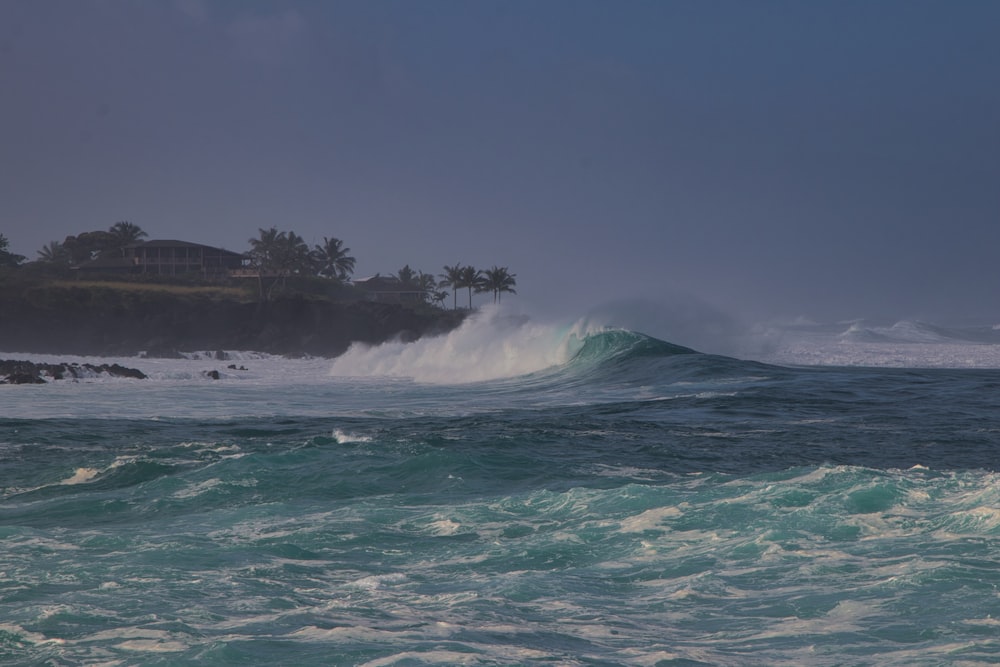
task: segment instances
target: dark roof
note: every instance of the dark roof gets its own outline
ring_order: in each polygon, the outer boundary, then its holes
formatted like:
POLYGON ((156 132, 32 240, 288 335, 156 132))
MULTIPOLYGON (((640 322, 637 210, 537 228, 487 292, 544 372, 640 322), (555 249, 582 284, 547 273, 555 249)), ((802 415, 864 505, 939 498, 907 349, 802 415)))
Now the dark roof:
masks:
POLYGON ((178 240, 151 240, 131 244, 127 247, 131 248, 146 247, 178 247, 207 249, 236 256, 243 256, 244 253, 240 253, 202 244, 178 240))

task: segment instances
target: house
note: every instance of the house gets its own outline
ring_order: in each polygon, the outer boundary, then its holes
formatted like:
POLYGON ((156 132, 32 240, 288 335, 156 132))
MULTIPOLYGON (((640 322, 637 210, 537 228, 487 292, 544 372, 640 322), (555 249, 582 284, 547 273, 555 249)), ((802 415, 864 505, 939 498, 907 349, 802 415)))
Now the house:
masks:
POLYGON ((418 303, 426 301, 427 292, 415 285, 404 283, 396 276, 383 276, 377 274, 368 278, 353 280, 352 285, 364 292, 366 300, 380 302, 407 303, 418 303))
POLYGON ((245 258, 243 254, 195 243, 176 240, 152 240, 128 245, 124 248, 122 257, 103 257, 84 263, 77 267, 79 271, 89 273, 122 273, 131 274, 174 275, 198 273, 205 277, 226 277, 232 271, 242 269, 245 258))
POLYGON ((198 272, 205 276, 227 276, 231 270, 241 269, 245 258, 243 254, 200 244, 175 240, 154 240, 133 244, 125 248, 125 257, 132 260, 138 274, 173 275, 192 272, 198 272))

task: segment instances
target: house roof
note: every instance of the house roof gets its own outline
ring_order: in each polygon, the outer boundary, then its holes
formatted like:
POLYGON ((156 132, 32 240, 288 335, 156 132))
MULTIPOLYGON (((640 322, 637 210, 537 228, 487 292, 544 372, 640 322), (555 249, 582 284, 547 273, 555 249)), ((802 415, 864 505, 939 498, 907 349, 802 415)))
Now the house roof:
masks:
POLYGON ((196 248, 207 249, 234 256, 242 257, 245 253, 240 253, 202 244, 178 240, 150 240, 127 245, 128 248, 136 248, 143 247, 152 248, 173 247, 196 248))

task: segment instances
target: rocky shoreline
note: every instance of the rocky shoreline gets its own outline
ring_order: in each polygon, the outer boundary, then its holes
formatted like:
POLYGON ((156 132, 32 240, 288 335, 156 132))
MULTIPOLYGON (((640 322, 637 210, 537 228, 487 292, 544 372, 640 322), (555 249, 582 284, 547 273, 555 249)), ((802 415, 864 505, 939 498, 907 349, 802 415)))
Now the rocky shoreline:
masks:
POLYGON ((0 384, 44 384, 52 380, 75 380, 105 376, 138 379, 148 378, 142 371, 117 364, 99 364, 62 362, 58 363, 39 363, 22 360, 0 360, 0 384))
POLYGON ((444 334, 460 325, 468 311, 413 308, 400 304, 359 301, 341 302, 294 297, 259 303, 154 293, 134 293, 123 290, 68 287, 26 291, 0 298, 0 350, 11 352, 116 357, 143 355, 150 357, 179 357, 181 353, 202 350, 246 350, 291 356, 337 357, 355 341, 375 345, 392 340, 414 341, 422 336, 444 334))

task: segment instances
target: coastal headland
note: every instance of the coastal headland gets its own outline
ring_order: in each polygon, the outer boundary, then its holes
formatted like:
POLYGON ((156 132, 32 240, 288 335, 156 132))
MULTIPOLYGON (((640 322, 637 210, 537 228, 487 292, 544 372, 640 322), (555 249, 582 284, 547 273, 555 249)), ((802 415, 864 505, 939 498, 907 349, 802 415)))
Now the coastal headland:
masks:
POLYGON ((48 281, 0 290, 0 350, 11 352, 107 356, 176 356, 185 351, 246 350, 294 356, 307 355, 333 357, 342 353, 354 342, 377 344, 392 340, 412 341, 424 336, 445 333, 461 324, 469 311, 357 300, 334 300, 301 293, 278 296, 266 301, 247 296, 247 291, 233 288, 101 282, 48 281))

